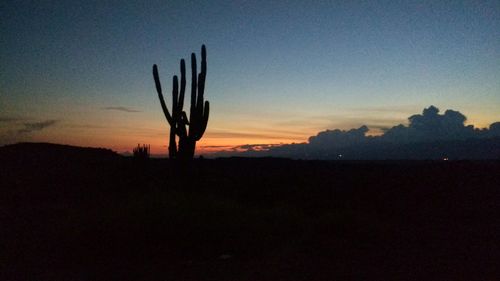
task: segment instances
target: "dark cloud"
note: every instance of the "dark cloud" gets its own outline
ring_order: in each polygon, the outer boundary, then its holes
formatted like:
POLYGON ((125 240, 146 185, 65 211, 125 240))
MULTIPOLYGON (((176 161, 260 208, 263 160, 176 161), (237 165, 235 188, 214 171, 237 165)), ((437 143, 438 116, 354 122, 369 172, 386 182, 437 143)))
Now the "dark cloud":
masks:
POLYGON ((446 110, 443 115, 439 114, 439 109, 431 105, 429 108, 424 109, 422 114, 414 115, 408 118, 409 122, 408 126, 399 125, 387 130, 383 136, 383 139, 394 142, 419 142, 426 141, 449 140, 462 140, 475 137, 475 131, 473 125, 465 126, 466 117, 458 111, 450 110, 446 110))
POLYGON ((439 109, 433 106, 424 109, 422 114, 411 115, 408 119, 410 123, 406 126, 401 124, 384 130, 384 134, 377 136, 366 136, 369 128, 364 125, 356 129, 346 130, 328 130, 320 132, 315 136, 310 137, 308 143, 283 145, 268 147, 261 146, 259 150, 251 145, 238 146, 240 152, 236 155, 247 156, 266 156, 311 159, 438 159, 442 158, 459 159, 469 159, 500 158, 500 122, 492 123, 488 129, 477 129, 471 125, 465 126, 466 117, 462 113, 452 110, 446 110, 443 114, 439 114, 439 109))
POLYGON ((108 106, 110 107, 105 107, 102 109, 107 110, 113 110, 125 112, 132 113, 141 112, 141 111, 133 109, 128 107, 120 106, 108 106))
POLYGON ((47 121, 37 122, 24 123, 24 128, 18 130, 17 133, 19 134, 23 134, 30 133, 35 131, 39 131, 51 126, 55 125, 58 121, 56 120, 45 120, 47 121))
POLYGON ((246 157, 261 156, 267 156, 265 155, 257 155, 254 153, 265 153, 270 151, 270 149, 277 148, 283 146, 283 144, 246 144, 242 145, 230 147, 226 146, 204 146, 204 148, 208 147, 219 148, 225 148, 214 152, 209 152, 209 157, 221 157, 242 156, 246 157))
POLYGON ((274 147, 277 147, 281 145, 277 144, 246 144, 244 145, 236 146, 231 149, 237 151, 243 150, 248 151, 259 151, 268 150, 274 147))
POLYGON ((489 129, 484 130, 476 129, 471 125, 465 126, 466 116, 457 111, 451 110, 446 110, 443 114, 439 114, 439 109, 433 106, 424 109, 422 114, 413 115, 408 118, 409 122, 408 127, 402 124, 389 128, 385 128, 385 133, 377 137, 370 137, 365 135, 369 130, 367 126, 362 126, 357 129, 352 129, 347 131, 335 130, 327 130, 309 138, 309 145, 313 146, 330 147, 340 147, 366 144, 370 142, 412 143, 421 142, 443 141, 452 140, 464 140, 472 138, 485 137, 500 136, 500 122, 493 123, 489 129))
POLYGON ((225 145, 203 145, 200 147, 207 148, 226 148, 230 146, 225 145))
POLYGON ((0 116, 0 122, 6 122, 4 123, 11 122, 16 122, 22 120, 21 118, 16 117, 4 116, 0 116))
POLYGON ((312 146, 329 146, 342 147, 357 144, 361 144, 366 142, 367 138, 365 135, 369 130, 367 126, 364 125, 357 129, 353 129, 346 131, 337 129, 335 130, 329 130, 321 132, 316 135, 309 138, 309 144, 312 146))
POLYGON ((494 122, 496 123, 492 123, 489 127, 489 130, 486 132, 484 133, 490 137, 500 137, 500 122, 494 122))

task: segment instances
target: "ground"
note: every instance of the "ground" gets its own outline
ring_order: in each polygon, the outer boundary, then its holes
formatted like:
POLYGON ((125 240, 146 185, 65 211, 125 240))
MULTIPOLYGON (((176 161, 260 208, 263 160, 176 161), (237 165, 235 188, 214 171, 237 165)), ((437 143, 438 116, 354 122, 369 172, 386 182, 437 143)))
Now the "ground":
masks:
POLYGON ((9 151, 0 150, 0 220, 2 280, 498 280, 500 259, 500 161, 307 161, 280 159, 196 159, 189 167, 179 168, 167 159, 140 161, 115 155, 108 151, 36 148, 9 151))

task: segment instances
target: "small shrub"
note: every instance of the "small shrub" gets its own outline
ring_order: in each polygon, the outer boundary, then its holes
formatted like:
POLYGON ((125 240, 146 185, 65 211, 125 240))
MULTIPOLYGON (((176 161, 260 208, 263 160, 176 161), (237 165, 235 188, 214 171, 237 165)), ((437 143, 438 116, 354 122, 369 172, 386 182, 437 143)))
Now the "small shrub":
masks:
POLYGON ((138 144, 133 150, 133 157, 136 159, 149 159, 150 155, 150 145, 146 145, 144 144, 142 145, 138 144))

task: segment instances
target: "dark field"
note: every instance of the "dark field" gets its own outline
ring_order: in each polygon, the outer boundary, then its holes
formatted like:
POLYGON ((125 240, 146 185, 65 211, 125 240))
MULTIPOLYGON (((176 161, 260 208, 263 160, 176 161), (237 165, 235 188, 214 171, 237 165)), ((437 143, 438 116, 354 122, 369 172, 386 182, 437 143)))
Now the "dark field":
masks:
POLYGON ((168 160, 158 159, 142 162, 115 155, 108 151, 88 150, 67 147, 33 146, 0 148, 0 248, 1 280, 500 280, 500 161, 426 161, 354 162, 298 161, 279 159, 241 159, 195 160, 190 170, 178 171, 168 160))

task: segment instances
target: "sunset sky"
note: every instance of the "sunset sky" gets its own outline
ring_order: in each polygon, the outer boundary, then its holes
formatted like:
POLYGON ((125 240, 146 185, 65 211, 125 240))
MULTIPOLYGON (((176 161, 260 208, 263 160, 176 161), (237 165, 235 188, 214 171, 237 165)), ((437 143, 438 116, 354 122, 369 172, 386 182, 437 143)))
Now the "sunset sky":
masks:
POLYGON ((201 44, 207 45, 208 69, 205 97, 210 101, 211 113, 206 133, 198 145, 198 152, 202 153, 245 144, 270 144, 303 142, 320 131, 328 129, 347 129, 367 125, 371 134, 380 134, 382 130, 407 121, 407 117, 430 105, 460 111, 468 117, 467 123, 483 128, 500 119, 500 1, 182 1, 11 1, 1 1, 0 9, 0 145, 22 141, 39 141, 108 148, 121 152, 130 151, 138 143, 151 144, 153 154, 167 154, 169 127, 162 112, 154 86, 152 64, 158 65, 169 108, 172 76, 179 73, 179 60, 195 52, 199 57, 201 44))

